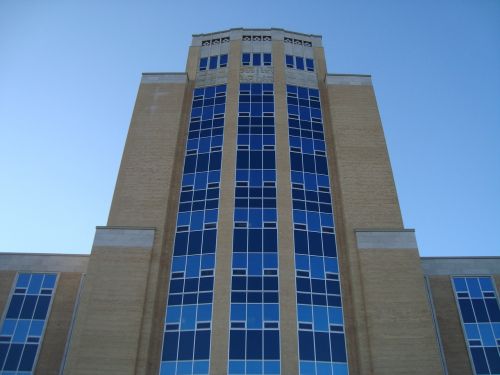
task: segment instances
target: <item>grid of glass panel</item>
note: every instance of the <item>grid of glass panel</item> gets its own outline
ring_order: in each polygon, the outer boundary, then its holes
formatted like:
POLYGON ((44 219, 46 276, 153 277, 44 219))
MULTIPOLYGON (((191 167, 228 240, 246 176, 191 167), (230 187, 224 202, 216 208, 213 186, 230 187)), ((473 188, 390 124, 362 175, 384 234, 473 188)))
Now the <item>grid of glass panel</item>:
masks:
POLYGON ((480 375, 485 374, 500 374, 500 311, 498 297, 491 277, 453 277, 453 283, 455 294, 467 344, 476 374, 480 375))
POLYGON ((314 60, 310 58, 305 58, 300 56, 286 55, 285 56, 285 64, 287 68, 295 69, 300 70, 305 70, 313 72, 314 70, 314 60))
POLYGON ((280 368, 278 261, 276 187, 275 125, 274 120, 274 93, 272 84, 240 84, 237 147, 235 201, 232 266, 231 302, 230 313, 229 374, 280 374, 280 368))
POLYGON ((271 53, 242 53, 242 59, 241 64, 244 66, 271 66, 272 64, 272 57, 271 53))
POLYGON ((219 55, 217 55, 208 57, 204 57, 200 58, 199 65, 199 70, 201 71, 218 69, 219 68, 227 67, 228 61, 228 55, 226 54, 219 55))
POLYGON ((35 367, 35 361, 41 344, 51 302, 54 294, 57 278, 57 274, 29 273, 20 273, 17 277, 12 295, 10 299, 0 331, 0 375, 7 375, 17 374, 22 375, 32 374, 35 367))
POLYGON ((209 374, 209 363, 215 260, 218 214, 220 174, 221 167, 226 94, 226 85, 195 88, 190 119, 177 220, 165 324, 161 366, 160 371, 161 375, 172 374, 209 374))
POLYGON ((319 93, 318 89, 313 89, 287 85, 287 94, 291 172, 296 279, 300 374, 324 374, 345 375, 348 371, 338 264, 337 257, 332 203, 319 93))

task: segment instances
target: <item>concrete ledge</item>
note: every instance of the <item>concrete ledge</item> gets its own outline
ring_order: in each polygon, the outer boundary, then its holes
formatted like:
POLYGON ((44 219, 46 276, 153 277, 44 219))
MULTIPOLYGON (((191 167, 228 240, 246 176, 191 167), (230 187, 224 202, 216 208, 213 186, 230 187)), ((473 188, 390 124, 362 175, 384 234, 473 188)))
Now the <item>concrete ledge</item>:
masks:
POLYGON ((188 80, 187 73, 142 73, 141 83, 144 84, 167 83, 185 84, 188 80))
POLYGON ((134 228, 112 227, 97 227, 93 245, 93 247, 106 247, 129 248, 139 248, 150 249, 153 247, 155 232, 155 228, 134 228))
POLYGON ((86 272, 89 259, 88 255, 57 254, 35 253, 0 253, 0 271, 14 271, 21 272, 25 271, 30 272, 75 272, 84 273, 86 272))
POLYGON ((358 229, 360 230, 355 230, 358 247, 360 250, 369 249, 418 249, 414 230, 410 229, 404 230, 366 230, 358 229))
POLYGON ((500 275, 500 257, 441 257, 431 257, 427 258, 423 257, 421 261, 423 271, 426 276, 449 275, 500 275))
POLYGON ((356 75, 334 74, 327 74, 325 79, 326 85, 338 85, 361 86, 372 86, 372 81, 371 76, 367 75, 356 75))

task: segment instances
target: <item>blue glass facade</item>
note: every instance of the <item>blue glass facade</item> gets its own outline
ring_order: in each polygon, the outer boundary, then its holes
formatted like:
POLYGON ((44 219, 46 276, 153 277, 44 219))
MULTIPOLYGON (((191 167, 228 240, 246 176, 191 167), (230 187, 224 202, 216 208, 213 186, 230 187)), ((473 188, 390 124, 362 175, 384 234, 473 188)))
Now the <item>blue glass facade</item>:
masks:
POLYGON ((477 375, 489 374, 500 375, 500 310, 498 297, 491 277, 453 277, 453 285, 459 312, 463 326, 464 334, 474 370, 477 375))
POLYGON ((179 204, 166 315, 160 373, 164 375, 169 374, 208 374, 209 368, 214 276, 219 198, 219 191, 226 95, 226 85, 221 85, 195 89, 192 103, 179 204))
POLYGON ((287 85, 287 95, 292 193, 297 300, 298 331, 300 374, 328 374, 343 375, 348 373, 339 273, 337 258, 332 201, 323 128, 323 123, 318 89, 314 89, 287 85))
POLYGON ((240 84, 237 135, 236 183, 233 240, 229 351, 229 374, 280 374, 279 299, 276 188, 276 163, 274 109, 274 93, 272 84, 240 84))
POLYGON ((36 365, 35 361, 41 345, 50 307, 55 290, 57 278, 57 274, 29 273, 22 273, 17 275, 12 295, 7 305, 5 317, 0 327, 0 375, 7 375, 17 374, 22 375, 32 374, 36 365))

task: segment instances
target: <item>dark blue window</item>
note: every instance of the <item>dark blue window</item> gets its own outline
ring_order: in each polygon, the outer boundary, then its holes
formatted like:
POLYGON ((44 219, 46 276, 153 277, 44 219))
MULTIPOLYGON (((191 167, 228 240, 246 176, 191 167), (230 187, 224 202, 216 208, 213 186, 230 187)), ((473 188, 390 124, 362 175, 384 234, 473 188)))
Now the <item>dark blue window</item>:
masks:
MULTIPOLYGON (((301 57, 302 56, 285 55, 285 64, 287 68, 294 68, 300 70, 306 70, 312 72, 315 70, 314 63, 314 59, 301 57)), ((309 105, 313 108, 320 108, 319 103, 316 97, 311 99, 316 100, 309 105)), ((293 97, 289 97, 288 102, 294 104, 298 104, 293 97)))
MULTIPOLYGON (((213 70, 218 68, 227 67, 228 61, 228 54, 223 54, 219 56, 201 57, 199 63, 199 70, 204 71, 208 69, 213 70)), ((200 100, 193 100, 193 108, 197 108, 200 107, 200 100)))
POLYGON ((168 342, 169 344, 168 345, 164 345, 163 348, 162 361, 175 361, 177 358, 177 348, 178 342, 179 332, 165 332, 164 335, 164 342, 168 342))
MULTIPOLYGON (((226 91, 226 85, 221 85, 194 89, 192 107, 187 140, 172 260, 172 266, 164 332, 162 357, 160 373, 185 373, 208 374, 209 362, 213 296, 219 196, 220 172, 221 167, 226 91)), ((227 55, 221 55, 218 61, 222 68, 227 62, 227 55)), ((217 55, 209 60, 211 65, 217 67, 217 55)))
POLYGON ((34 344, 27 344, 29 345, 25 345, 24 349, 19 365, 19 371, 32 371, 36 354, 38 349, 38 345, 34 344))
POLYGON ((209 62, 209 68, 210 70, 217 69, 218 56, 211 56, 209 62))
POLYGON ((453 286, 458 308, 462 323, 467 346, 472 360, 472 364, 477 374, 496 374, 500 373, 500 357, 499 353, 500 331, 500 323, 499 304, 495 286, 491 277, 487 276, 483 277, 453 277, 453 286))
POLYGON ((252 58, 252 65, 255 66, 260 66, 261 64, 261 54, 259 53, 253 53, 252 58))
POLYGON ((473 365, 477 374, 491 374, 488 368, 487 360, 486 359, 483 348, 479 347, 473 347, 475 348, 470 348, 470 350, 473 362, 473 365))
POLYGON ((47 321, 50 304, 55 291, 57 274, 27 273, 17 274, 17 279, 12 287, 13 293, 7 306, 7 312, 3 321, 0 326, 1 337, 0 352, 0 374, 6 374, 9 370, 13 373, 20 371, 31 374, 35 366, 35 359, 43 338, 44 329, 47 321))
POLYGON ((299 70, 304 70, 304 58, 302 57, 297 56, 295 57, 296 63, 296 68, 299 70))
POLYGON ((7 313, 6 318, 9 319, 15 319, 19 318, 19 316, 25 298, 25 294, 14 294, 11 299, 7 313))
MULTIPOLYGON (((271 66, 272 64, 272 54, 270 53, 242 53, 242 65, 245 66, 271 66)), ((242 101, 244 102, 248 102, 247 100, 242 101)), ((240 102, 242 102, 241 98, 240 98, 240 102)))
POLYGON ((179 343, 178 360, 193 360, 194 342, 194 331, 181 331, 180 334, 179 343))
POLYGON ((210 331, 206 330, 202 330, 197 332, 196 333, 196 339, 195 354, 194 359, 197 360, 208 360, 209 358, 210 340, 210 331))
POLYGON ((243 53, 242 56, 242 65, 245 66, 249 66, 250 64, 250 58, 251 54, 249 53, 243 53))
POLYGON ((208 59, 207 57, 202 57, 204 58, 200 58, 199 69, 201 71, 203 71, 207 69, 208 59))
POLYGON ((307 361, 314 361, 315 359, 314 344, 314 340, 313 333, 309 331, 299 331, 299 359, 307 361))
MULTIPOLYGON (((288 85, 287 94, 293 214, 295 263, 296 267, 297 307, 300 365, 300 373, 305 374, 325 372, 348 373, 345 347, 344 328, 334 230, 334 225, 328 168, 324 138, 321 109, 318 90, 288 85)), ((289 56, 285 62, 300 70, 304 70, 304 58, 289 56)))
POLYGON ((309 58, 306 58, 306 66, 308 71, 314 71, 314 60, 309 58))
POLYGON ((245 335, 245 331, 241 330, 231 330, 230 335, 230 348, 229 355, 231 359, 240 360, 245 360, 245 341, 246 343, 245 335))
POLYGON ((329 336, 328 332, 315 332, 314 335, 315 341, 316 361, 327 362, 331 361, 330 352, 330 347, 329 336))
POLYGON ((3 369, 5 371, 16 371, 18 368, 19 363, 24 345, 20 344, 11 344, 3 369))
POLYGON ((269 53, 264 53, 263 56, 263 65, 268 66, 272 65, 272 55, 269 53))
MULTIPOLYGON (((235 203, 233 239, 230 326, 229 361, 229 373, 279 373, 280 369, 279 321, 279 298, 277 225, 274 105, 273 84, 240 84, 237 135, 235 203)), ((264 56, 264 66, 271 58, 259 53, 252 56, 252 65, 262 65, 261 56, 264 56)))
POLYGON ((330 338, 332 354, 333 355, 332 360, 335 362, 346 362, 347 358, 346 356, 345 343, 345 338, 343 334, 339 334, 333 333, 334 334, 330 334, 330 338))
POLYGON ((279 330, 264 330, 264 360, 279 360, 280 356, 279 330))
POLYGON ((222 54, 221 56, 220 54, 219 67, 223 68, 221 67, 227 67, 228 59, 228 55, 226 54, 222 54))

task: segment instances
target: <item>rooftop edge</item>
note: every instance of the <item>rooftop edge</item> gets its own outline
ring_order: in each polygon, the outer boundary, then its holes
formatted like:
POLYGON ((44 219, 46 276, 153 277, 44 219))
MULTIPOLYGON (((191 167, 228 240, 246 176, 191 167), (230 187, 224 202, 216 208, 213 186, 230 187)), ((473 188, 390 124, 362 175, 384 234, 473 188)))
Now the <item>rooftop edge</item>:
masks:
POLYGON ((303 36, 309 37, 318 38, 322 39, 322 36, 317 34, 309 34, 298 32, 293 31, 281 28, 244 28, 241 27, 237 28, 231 28, 223 30, 208 33, 192 34, 192 38, 199 37, 208 36, 235 31, 278 31, 290 33, 303 36))

